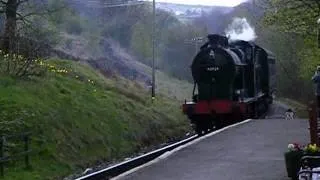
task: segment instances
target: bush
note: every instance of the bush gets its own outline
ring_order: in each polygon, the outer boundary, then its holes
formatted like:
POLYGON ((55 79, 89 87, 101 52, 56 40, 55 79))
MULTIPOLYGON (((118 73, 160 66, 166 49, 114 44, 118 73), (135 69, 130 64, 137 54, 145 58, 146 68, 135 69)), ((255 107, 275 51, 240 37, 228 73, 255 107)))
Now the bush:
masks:
POLYGON ((4 74, 9 75, 15 77, 39 76, 44 73, 46 69, 44 65, 45 65, 41 59, 34 59, 26 58, 20 55, 14 54, 7 54, 3 52, 0 49, 0 74, 4 74))

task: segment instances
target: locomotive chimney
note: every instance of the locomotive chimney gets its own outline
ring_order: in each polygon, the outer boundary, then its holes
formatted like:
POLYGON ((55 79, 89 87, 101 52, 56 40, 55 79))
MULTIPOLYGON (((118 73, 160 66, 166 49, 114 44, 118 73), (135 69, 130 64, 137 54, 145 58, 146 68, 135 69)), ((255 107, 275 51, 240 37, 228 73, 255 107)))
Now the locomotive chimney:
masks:
POLYGON ((224 36, 216 34, 209 34, 208 37, 210 46, 211 45, 218 46, 227 47, 228 45, 228 38, 224 36))

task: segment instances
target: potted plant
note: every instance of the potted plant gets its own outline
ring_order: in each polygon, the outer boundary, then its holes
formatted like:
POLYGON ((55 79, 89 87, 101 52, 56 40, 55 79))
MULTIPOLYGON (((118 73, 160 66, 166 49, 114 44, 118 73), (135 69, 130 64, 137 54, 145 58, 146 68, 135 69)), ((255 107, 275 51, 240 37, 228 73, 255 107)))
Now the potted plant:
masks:
POLYGON ((320 167, 320 147, 319 146, 318 148, 316 144, 309 144, 305 146, 302 146, 296 143, 294 143, 288 145, 288 150, 285 154, 285 160, 288 177, 290 177, 294 180, 295 180, 299 179, 297 175, 302 165, 302 163, 301 158, 304 157, 309 156, 314 157, 318 156, 319 158, 309 158, 304 161, 304 165, 308 165, 310 168, 319 167, 320 167))
POLYGON ((287 171, 288 177, 290 177, 294 180, 298 179, 297 174, 301 166, 300 158, 304 155, 304 151, 302 147, 295 143, 293 144, 289 144, 288 147, 288 151, 284 154, 285 158, 285 162, 287 171))
POLYGON ((315 144, 310 144, 306 146, 305 146, 303 150, 303 160, 302 164, 305 166, 308 166, 310 168, 315 168, 320 167, 320 147, 319 147, 315 144))

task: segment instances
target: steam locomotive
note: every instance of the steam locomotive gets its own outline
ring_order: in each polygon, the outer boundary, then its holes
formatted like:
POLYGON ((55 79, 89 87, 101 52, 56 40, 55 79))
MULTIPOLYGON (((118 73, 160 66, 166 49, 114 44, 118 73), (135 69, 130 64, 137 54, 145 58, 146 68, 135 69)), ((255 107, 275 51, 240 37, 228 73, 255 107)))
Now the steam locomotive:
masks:
POLYGON ((198 53, 195 57, 191 66, 192 75, 194 82, 192 101, 190 102, 185 101, 182 107, 183 113, 187 115, 197 133, 201 134, 209 132, 215 128, 221 128, 227 125, 249 118, 257 118, 263 115, 267 112, 270 105, 273 101, 273 94, 275 90, 275 55, 252 42, 240 40, 229 42, 227 37, 216 34, 212 34, 208 36, 208 42, 203 45, 198 53))

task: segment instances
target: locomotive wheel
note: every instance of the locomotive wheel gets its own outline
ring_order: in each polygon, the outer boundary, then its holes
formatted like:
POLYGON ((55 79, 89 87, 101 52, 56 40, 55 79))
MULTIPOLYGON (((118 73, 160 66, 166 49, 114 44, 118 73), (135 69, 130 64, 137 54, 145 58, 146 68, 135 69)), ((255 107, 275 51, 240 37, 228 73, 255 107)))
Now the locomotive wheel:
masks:
POLYGON ((236 108, 234 111, 234 113, 232 117, 233 119, 233 123, 237 123, 243 121, 244 119, 243 115, 240 109, 241 108, 236 108))
POLYGON ((200 136, 204 133, 203 132, 202 128, 196 125, 195 129, 196 133, 200 136))
POLYGON ((202 135, 204 130, 203 125, 204 124, 200 122, 202 121, 195 121, 195 128, 194 129, 196 133, 200 136, 202 135))
POLYGON ((213 131, 214 129, 214 125, 212 120, 210 119, 208 123, 208 130, 209 128, 208 133, 213 131))
POLYGON ((215 127, 216 129, 220 129, 224 127, 224 125, 221 118, 219 118, 215 120, 215 127))

